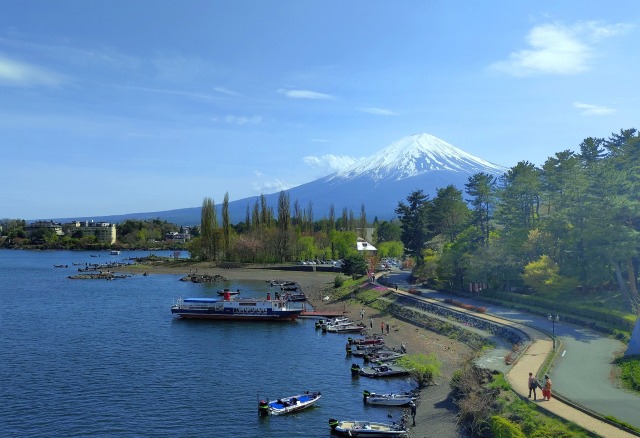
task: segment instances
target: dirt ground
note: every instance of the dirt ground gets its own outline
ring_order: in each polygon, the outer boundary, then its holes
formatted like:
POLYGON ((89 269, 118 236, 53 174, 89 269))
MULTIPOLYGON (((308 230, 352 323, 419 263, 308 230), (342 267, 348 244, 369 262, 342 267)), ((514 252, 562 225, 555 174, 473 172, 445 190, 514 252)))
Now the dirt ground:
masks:
MULTIPOLYGON (((380 314, 377 310, 363 306, 354 300, 336 302, 332 296, 335 273, 284 271, 254 268, 239 268, 223 269, 211 267, 210 263, 199 263, 181 267, 153 266, 144 266, 144 271, 150 275, 157 274, 186 274, 197 269, 197 274, 220 275, 230 280, 265 280, 280 279, 297 282, 313 307, 318 310, 331 310, 344 312, 354 320, 359 320, 361 309, 365 311, 364 321, 369 323, 369 318, 373 320, 372 334, 380 334, 380 323, 389 323, 390 330, 385 343, 392 347, 398 347, 404 342, 409 354, 434 353, 442 363, 442 376, 436 380, 436 384, 422 390, 418 402, 415 426, 409 428, 409 436, 418 438, 433 437, 445 438, 462 436, 457 428, 455 410, 448 397, 450 391, 449 382, 453 373, 472 352, 468 346, 427 330, 421 329, 403 321, 398 320, 387 314, 380 314)), ((129 272, 142 273, 140 267, 124 269, 129 272)))

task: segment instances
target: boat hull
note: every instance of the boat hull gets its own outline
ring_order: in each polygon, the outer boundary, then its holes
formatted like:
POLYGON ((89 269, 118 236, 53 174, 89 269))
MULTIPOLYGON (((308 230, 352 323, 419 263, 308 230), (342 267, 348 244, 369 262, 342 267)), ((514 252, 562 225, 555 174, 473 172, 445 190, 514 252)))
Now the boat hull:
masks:
POLYGON ((185 319, 226 320, 257 321, 289 321, 294 320, 299 316, 303 309, 289 307, 288 303, 283 300, 232 299, 228 297, 224 299, 196 298, 179 299, 178 302, 171 307, 171 313, 185 319))
POLYGON ((308 393, 282 398, 268 403, 269 411, 270 415, 281 415, 300 411, 308 408, 315 404, 321 398, 321 394, 318 392, 306 392, 308 393))
POLYGON ((398 426, 383 423, 360 421, 340 421, 332 424, 331 427, 332 431, 343 435, 350 436, 377 437, 375 438, 386 437, 401 437, 406 436, 407 431, 398 426))

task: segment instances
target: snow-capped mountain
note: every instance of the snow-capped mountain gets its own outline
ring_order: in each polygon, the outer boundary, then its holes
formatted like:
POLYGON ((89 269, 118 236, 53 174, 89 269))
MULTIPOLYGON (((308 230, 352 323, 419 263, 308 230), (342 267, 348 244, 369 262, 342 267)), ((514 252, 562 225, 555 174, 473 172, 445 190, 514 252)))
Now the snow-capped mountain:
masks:
MULTIPOLYGON (((288 190, 291 207, 297 201, 300 207, 307 209, 311 204, 315 220, 327 217, 332 204, 336 217, 341 217, 343 209, 351 210, 358 218, 363 204, 369 221, 377 217, 381 220, 389 220, 395 217, 395 210, 399 202, 404 202, 409 194, 420 189, 433 199, 438 189, 453 185, 463 192, 470 176, 482 172, 498 176, 506 172, 507 168, 483 160, 429 134, 418 134, 399 139, 377 153, 356 163, 349 168, 288 190)), ((126 219, 153 219, 158 218, 182 225, 199 225, 201 207, 185 209, 94 218, 72 218, 82 220, 100 220, 112 222, 120 222, 126 219)), ((232 224, 245 220, 247 206, 253 207, 258 196, 229 202, 229 212, 232 224)), ((279 193, 264 194, 268 204, 276 212, 279 193)))
POLYGON ((480 172, 503 173, 506 169, 501 166, 496 165, 468 153, 432 135, 423 133, 402 138, 396 141, 372 156, 358 162, 349 168, 335 174, 332 178, 351 179, 365 176, 376 181, 393 179, 399 180, 418 176, 426 172, 444 171, 459 172, 470 175, 480 172))

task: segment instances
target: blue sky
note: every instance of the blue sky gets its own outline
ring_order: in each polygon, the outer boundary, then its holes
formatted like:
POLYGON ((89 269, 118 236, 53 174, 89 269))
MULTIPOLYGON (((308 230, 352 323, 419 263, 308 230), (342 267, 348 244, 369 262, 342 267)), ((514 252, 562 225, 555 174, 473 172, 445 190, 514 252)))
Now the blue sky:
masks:
POLYGON ((541 165, 549 156, 566 149, 576 150, 586 137, 606 137, 619 130, 638 126, 640 72, 640 1, 404 1, 338 0, 245 1, 0 0, 0 217, 30 219, 148 212, 199 206, 205 196, 220 204, 227 191, 231 201, 279 191, 319 178, 378 151, 403 136, 426 132, 493 163, 510 167, 523 160, 541 165))

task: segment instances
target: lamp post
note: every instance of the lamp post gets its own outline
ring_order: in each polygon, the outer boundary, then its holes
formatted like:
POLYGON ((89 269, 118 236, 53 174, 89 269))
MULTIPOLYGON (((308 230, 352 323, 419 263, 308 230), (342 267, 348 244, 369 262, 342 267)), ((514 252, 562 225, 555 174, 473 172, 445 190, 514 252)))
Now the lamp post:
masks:
POLYGON ((548 315, 548 319, 552 324, 552 332, 553 350, 555 351, 556 346, 555 345, 555 323, 559 321, 559 315, 557 315, 554 317, 550 314, 548 315))

